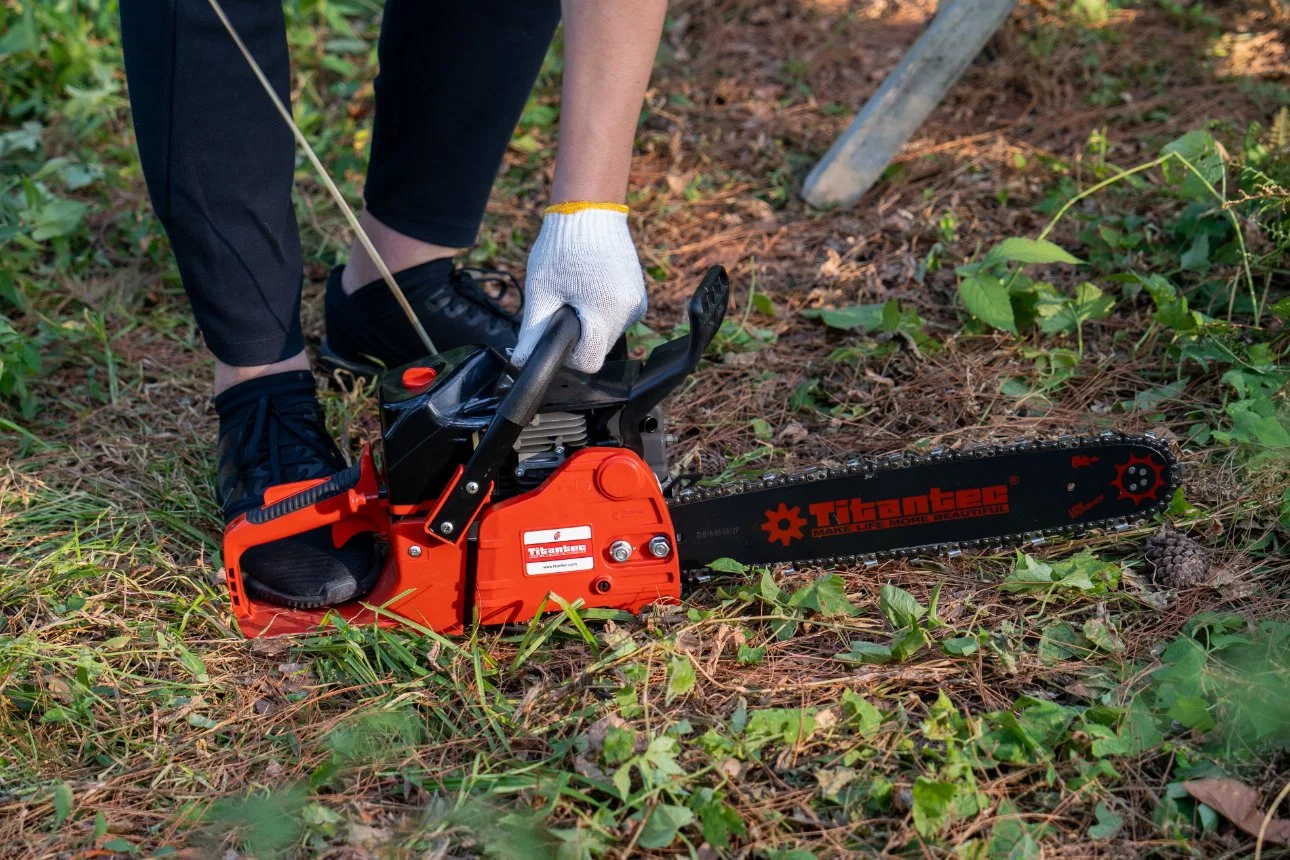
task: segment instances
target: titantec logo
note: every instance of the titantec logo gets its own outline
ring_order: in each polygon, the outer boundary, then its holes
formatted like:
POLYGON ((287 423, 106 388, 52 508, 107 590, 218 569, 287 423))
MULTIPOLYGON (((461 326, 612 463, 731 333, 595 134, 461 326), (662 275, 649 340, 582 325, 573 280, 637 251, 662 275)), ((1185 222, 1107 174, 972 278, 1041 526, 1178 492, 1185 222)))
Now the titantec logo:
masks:
POLYGON ((766 511, 766 521, 761 527, 767 534, 769 542, 789 546, 792 541, 806 536, 804 530, 809 524, 811 537, 822 537, 903 527, 921 524, 1004 514, 1010 510, 1007 484, 1002 484, 952 491, 933 488, 924 494, 873 500, 858 497, 811 503, 807 509, 812 521, 802 518, 800 507, 789 507, 781 502, 778 508, 766 511))

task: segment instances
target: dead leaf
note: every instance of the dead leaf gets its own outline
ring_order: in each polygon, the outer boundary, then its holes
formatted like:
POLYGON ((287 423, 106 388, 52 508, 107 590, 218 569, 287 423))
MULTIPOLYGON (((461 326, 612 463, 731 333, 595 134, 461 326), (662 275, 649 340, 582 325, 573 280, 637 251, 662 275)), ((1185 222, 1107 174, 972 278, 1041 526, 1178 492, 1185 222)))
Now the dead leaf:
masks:
POLYGON ((610 713, 593 723, 587 730, 588 750, 598 755, 602 752, 608 730, 612 727, 622 729, 627 728, 628 723, 615 713, 610 713))
MULTIPOLYGON (((1183 787, 1192 797, 1210 807, 1251 836, 1258 836, 1265 815, 1257 790, 1233 779, 1221 778, 1184 781, 1183 787)), ((1290 846, 1290 821, 1275 817, 1269 822, 1264 835, 1265 841, 1290 846)))
POLYGON ((357 823, 350 823, 346 839, 349 846, 366 851, 371 851, 387 844, 391 841, 390 833, 382 829, 357 823))
POLYGON ((252 640, 249 646, 250 653, 259 656, 279 656, 286 653, 291 643, 287 639, 276 637, 259 637, 252 640))
POLYGON ((792 421, 781 429, 777 436, 778 441, 787 445, 795 445, 804 441, 809 437, 810 433, 800 422, 792 421))

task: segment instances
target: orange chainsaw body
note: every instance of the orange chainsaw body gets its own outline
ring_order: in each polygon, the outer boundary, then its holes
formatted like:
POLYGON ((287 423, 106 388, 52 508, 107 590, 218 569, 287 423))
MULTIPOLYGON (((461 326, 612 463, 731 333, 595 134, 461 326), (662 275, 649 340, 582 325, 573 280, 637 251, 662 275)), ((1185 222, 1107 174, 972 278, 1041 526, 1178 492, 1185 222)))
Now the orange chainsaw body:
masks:
MULTIPOLYGON (((680 600, 680 567, 674 547, 661 559, 649 551, 650 540, 662 536, 671 544, 675 532, 659 484, 647 465, 633 451, 596 447, 575 453, 537 489, 480 509, 477 536, 449 541, 427 532, 428 512, 393 518, 378 492, 375 469, 369 450, 364 449, 359 485, 349 492, 258 525, 242 515, 229 524, 225 533, 225 571, 234 615, 244 635, 251 637, 304 633, 316 630, 328 612, 355 624, 410 625, 449 635, 461 633, 475 617, 483 624, 522 623, 543 612, 561 608, 551 595, 587 606, 638 612, 652 603, 680 600), (250 547, 330 524, 338 544, 361 530, 385 535, 388 543, 381 575, 376 587, 362 599, 321 610, 290 609, 250 597, 239 574, 241 555, 250 547), (609 550, 622 540, 632 547, 628 560, 615 561, 609 550)), ((310 487, 315 481, 283 486, 265 500, 268 504, 310 487)))
POLYGON ((689 333, 656 349, 644 362, 611 356, 599 373, 587 376, 563 366, 580 335, 580 323, 571 307, 551 316, 543 337, 521 370, 491 347, 460 347, 383 374, 380 383, 383 464, 380 470, 366 445, 357 465, 328 478, 268 488, 261 506, 237 517, 224 530, 224 564, 232 611, 248 638, 315 631, 330 614, 354 624, 410 625, 451 636, 475 624, 521 623, 571 603, 636 612, 653 603, 680 600, 681 574, 676 535, 660 482, 668 473, 662 450, 665 437, 659 403, 695 366, 724 318, 729 287, 724 271, 714 266, 691 299, 689 333), (320 610, 291 609, 254 598, 244 578, 243 556, 254 547, 328 526, 338 548, 359 532, 374 532, 384 546, 383 566, 375 587, 360 599, 320 610))

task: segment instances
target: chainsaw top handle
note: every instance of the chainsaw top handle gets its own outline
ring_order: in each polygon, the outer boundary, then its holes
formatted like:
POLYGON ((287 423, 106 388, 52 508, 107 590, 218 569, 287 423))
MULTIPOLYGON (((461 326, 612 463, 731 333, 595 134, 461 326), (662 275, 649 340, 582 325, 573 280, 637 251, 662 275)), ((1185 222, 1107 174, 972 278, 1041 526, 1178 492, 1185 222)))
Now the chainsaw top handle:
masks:
POLYGON ((533 420, 566 359, 581 336, 581 324, 573 308, 565 305, 550 317, 542 337, 502 401, 471 457, 456 476, 444 501, 427 521, 427 532, 441 539, 456 543, 464 537, 466 529, 486 501, 499 469, 524 428, 533 420))
POLYGON ((581 324, 572 306, 565 305, 550 317, 543 335, 496 412, 499 418, 524 427, 531 422, 545 399, 552 383, 581 335, 581 324))

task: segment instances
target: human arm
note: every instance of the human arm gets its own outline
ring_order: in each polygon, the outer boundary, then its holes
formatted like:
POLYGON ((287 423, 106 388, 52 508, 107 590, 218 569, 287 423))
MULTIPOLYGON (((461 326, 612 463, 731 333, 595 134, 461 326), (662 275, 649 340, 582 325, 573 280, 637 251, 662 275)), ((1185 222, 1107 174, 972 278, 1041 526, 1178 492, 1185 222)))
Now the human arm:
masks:
POLYGON ((528 262, 525 311, 515 358, 520 364, 530 355, 550 315, 563 304, 573 305, 582 323, 582 336, 568 363, 588 373, 598 369, 615 340, 644 314, 647 305, 642 271, 627 224, 626 192, 636 126, 662 28, 667 0, 563 0, 565 53, 558 151, 551 200, 528 262))

